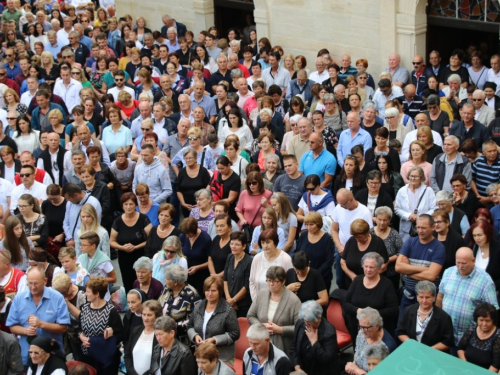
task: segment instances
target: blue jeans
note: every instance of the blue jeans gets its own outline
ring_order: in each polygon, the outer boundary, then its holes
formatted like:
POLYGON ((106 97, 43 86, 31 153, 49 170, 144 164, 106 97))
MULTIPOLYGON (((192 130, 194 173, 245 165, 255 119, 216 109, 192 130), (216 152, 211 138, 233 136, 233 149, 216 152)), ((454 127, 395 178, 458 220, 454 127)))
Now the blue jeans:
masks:
POLYGON ((172 221, 172 225, 177 228, 179 224, 180 212, 180 202, 177 196, 177 183, 171 183, 172 189, 172 194, 169 199, 169 203, 173 205, 175 209, 175 213, 174 217, 172 221))
POLYGON ((416 303, 417 303, 416 296, 415 292, 413 292, 409 291, 404 288, 399 311, 398 322, 402 319, 403 315, 404 312, 407 307, 416 303), (413 296, 410 295, 414 294, 413 295, 413 296))
POLYGON ((344 272, 341 267, 341 257, 337 250, 337 248, 335 248, 335 264, 336 282, 339 289, 341 289, 346 290, 346 286, 345 279, 346 276, 344 272))

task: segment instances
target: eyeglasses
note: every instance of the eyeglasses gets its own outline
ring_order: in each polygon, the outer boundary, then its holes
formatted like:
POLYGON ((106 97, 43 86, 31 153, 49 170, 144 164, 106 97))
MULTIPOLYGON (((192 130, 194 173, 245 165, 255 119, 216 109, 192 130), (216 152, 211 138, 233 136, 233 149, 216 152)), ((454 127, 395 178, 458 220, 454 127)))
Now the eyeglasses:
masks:
POLYGON ((5 54, 5 57, 11 57, 14 55, 10 54, 5 54))
POLYGON ((247 184, 251 186, 258 185, 258 182, 256 181, 250 181, 246 183, 249 183, 247 184))
POLYGON ((16 120, 16 118, 14 117, 7 117, 7 120, 16 120))
POLYGON ((418 179, 421 177, 418 175, 410 175, 409 178, 412 179, 418 179))
POLYGON ((380 185, 380 182, 376 182, 370 181, 368 182, 367 183, 367 184, 373 186, 380 185))
POLYGON ((18 205, 19 210, 20 209, 24 209, 29 207, 32 205, 18 205))
POLYGON ((334 103, 332 102, 324 102, 325 107, 327 105, 334 105, 334 103))
POLYGON ((358 77, 356 78, 365 80, 368 78, 366 77, 358 77))
POLYGON ((194 140, 195 141, 199 139, 199 137, 195 136, 191 137, 187 137, 188 141, 194 140))
POLYGON ((177 251, 173 250, 175 251, 169 250, 164 250, 165 253, 172 254, 177 254, 177 251))
POLYGON ((290 126, 293 127, 297 127, 297 124, 295 123, 291 123, 290 126))
POLYGON ((422 64, 423 61, 419 61, 421 62, 412 62, 413 65, 418 65, 422 64))
POLYGON ((63 56, 63 59, 73 58, 72 57, 71 55, 66 55, 68 56, 63 56))
POLYGON ((5 73, 0 73, 0 76, 5 76, 7 74, 5 73))
POLYGON ((115 81, 118 82, 122 82, 125 80, 122 78, 115 78, 115 81))
POLYGON ((27 173, 25 174, 21 174, 19 175, 21 178, 28 177, 32 175, 31 173, 27 173))
POLYGON ((345 209, 348 205, 349 203, 353 198, 351 198, 348 200, 343 204, 342 205, 339 201, 339 205, 343 208, 345 209))
POLYGON ((471 99, 475 102, 477 102, 482 101, 482 99, 471 99))
POLYGON ((390 120, 395 118, 395 116, 386 116, 386 118, 385 116, 386 120, 390 120))
POLYGON ((82 73, 78 71, 74 71, 76 72, 71 72, 72 75, 79 75, 82 73))
POLYGON ((374 327, 372 326, 358 326, 358 329, 363 331, 367 331, 368 329, 374 327))
POLYGON ((142 131, 147 131, 151 130, 151 128, 141 128, 142 131))

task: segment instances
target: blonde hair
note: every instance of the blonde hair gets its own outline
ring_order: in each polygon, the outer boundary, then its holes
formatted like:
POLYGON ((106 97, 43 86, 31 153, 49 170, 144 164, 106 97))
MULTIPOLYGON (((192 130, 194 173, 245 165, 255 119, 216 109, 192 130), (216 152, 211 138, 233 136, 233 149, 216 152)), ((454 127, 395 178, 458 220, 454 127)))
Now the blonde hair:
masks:
POLYGON ((55 108, 57 109, 50 110, 48 114, 48 116, 49 118, 53 116, 57 116, 60 123, 61 122, 63 121, 63 116, 62 112, 59 109, 55 108))
POLYGON ((85 213, 91 216, 93 220, 92 223, 91 228, 88 230, 84 230, 84 225, 82 224, 78 232, 81 235, 88 232, 93 232, 97 233, 100 226, 99 223, 96 209, 91 205, 87 203, 83 205, 81 209, 80 214, 85 213))
POLYGON ((54 60, 53 56, 50 52, 46 51, 43 51, 41 55, 42 60, 41 61, 41 68, 45 68, 44 69, 47 67, 43 62, 43 58, 45 57, 49 57, 50 62, 48 66, 52 67, 54 64, 54 60))

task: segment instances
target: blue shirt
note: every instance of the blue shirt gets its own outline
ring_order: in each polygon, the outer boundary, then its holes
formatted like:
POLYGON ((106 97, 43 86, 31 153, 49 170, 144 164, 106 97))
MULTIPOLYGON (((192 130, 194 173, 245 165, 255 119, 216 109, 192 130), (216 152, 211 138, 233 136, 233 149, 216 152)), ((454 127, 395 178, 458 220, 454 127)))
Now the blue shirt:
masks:
MULTIPOLYGON (((153 201, 151 206, 149 210, 145 215, 149 218, 150 221, 152 226, 156 226, 159 225, 158 212, 158 210, 160 206, 160 204, 155 201, 153 201)), ((136 212, 140 212, 140 210, 138 206, 136 208, 136 212)))
POLYGON ((215 101, 207 95, 203 95, 202 99, 199 101, 195 100, 194 93, 191 93, 190 98, 192 102, 191 107, 192 111, 197 106, 199 106, 203 108, 205 112, 205 116, 208 118, 217 114, 216 106, 215 105, 215 101))
MULTIPOLYGON (((422 244, 419 239, 419 237, 412 237, 405 241, 399 255, 403 255, 408 258, 411 265, 430 267, 431 263, 436 263, 443 266, 446 255, 446 251, 443 245, 435 238, 430 242, 426 244, 422 244)), ((415 287, 419 280, 416 280, 407 275, 403 275, 405 283, 405 288, 411 292, 415 292, 415 287)), ((434 283, 439 288, 439 277, 437 277, 434 283)))
POLYGON ((359 145, 363 145, 365 151, 372 147, 372 138, 370 134, 366 131, 364 129, 360 128, 354 137, 354 139, 351 135, 351 130, 349 129, 344 130, 340 135, 337 150, 338 164, 342 167, 344 163, 344 160, 347 155, 351 154, 351 150, 354 146, 359 145))
POLYGON ((13 68, 10 67, 8 63, 6 63, 3 65, 6 70, 7 76, 7 78, 12 79, 10 80, 15 80, 16 76, 21 74, 23 72, 22 71, 18 62, 15 62, 13 68))
MULTIPOLYGON (((29 290, 25 290, 17 294, 13 301, 6 323, 9 327, 17 325, 25 327, 29 327, 28 320, 30 315, 36 315, 42 321, 56 324, 69 325, 70 321, 68 309, 63 296, 58 292, 48 287, 44 287, 43 295, 37 307, 29 290)), ((20 335, 20 341, 23 364, 28 366, 29 357, 28 352, 30 345, 28 342, 28 336, 20 335)), ((39 328, 36 333, 36 336, 41 336, 51 338, 58 342, 62 351, 64 351, 63 338, 63 334, 51 333, 39 328)))
POLYGON ((337 161, 335 157, 327 149, 323 149, 319 155, 315 158, 312 150, 306 152, 302 157, 300 162, 299 171, 303 172, 305 176, 315 174, 319 176, 321 182, 323 182, 325 178, 325 173, 334 177, 337 166, 337 161))
POLYGON ((102 130, 102 143, 104 143, 110 154, 114 154, 118 147, 125 147, 133 145, 132 134, 130 129, 122 124, 118 131, 115 133, 112 128, 112 126, 108 126, 102 130))
POLYGON ((96 198, 92 196, 88 193, 84 197, 79 204, 75 204, 68 201, 66 204, 66 211, 63 223, 63 228, 65 233, 66 241, 68 241, 75 238, 75 234, 81 226, 80 214, 81 208, 85 203, 91 204, 96 210, 99 223, 101 222, 102 210, 100 202, 96 198))
POLYGON ((83 44, 91 51, 91 47, 93 42, 92 39, 84 35, 79 41, 79 42, 83 44))
POLYGON ((174 52, 180 49, 180 46, 177 40, 175 44, 171 44, 171 43, 168 39, 167 42, 165 44, 166 44, 168 48, 168 51, 169 53, 174 52))
POLYGON ((55 61, 56 59, 57 61, 57 56, 63 46, 59 43, 57 42, 55 46, 52 46, 50 42, 46 44, 45 43, 44 49, 45 47, 45 51, 47 51, 51 53, 53 56, 55 61))

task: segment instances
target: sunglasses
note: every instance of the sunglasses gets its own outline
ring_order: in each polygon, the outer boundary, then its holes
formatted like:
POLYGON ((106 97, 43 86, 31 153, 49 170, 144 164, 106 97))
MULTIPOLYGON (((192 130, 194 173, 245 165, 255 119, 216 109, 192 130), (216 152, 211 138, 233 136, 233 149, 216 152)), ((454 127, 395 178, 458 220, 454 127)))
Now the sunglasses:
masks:
POLYGON ((78 71, 74 71, 76 72, 71 72, 72 75, 79 75, 82 73, 78 71))
POLYGON ((28 177, 29 177, 33 174, 29 173, 25 173, 27 174, 21 174, 19 175, 21 178, 28 177))
POLYGON ((175 251, 168 250, 164 250, 165 253, 172 254, 177 254, 177 252, 175 251))
POLYGON ((142 131, 147 131, 151 130, 151 128, 141 128, 142 131))
POLYGON ((14 55, 10 54, 5 54, 5 57, 11 57, 14 55))
POLYGON ((258 182, 256 181, 250 181, 252 182, 248 182, 248 185, 252 186, 257 185, 258 185, 258 182))
POLYGON ((317 188, 315 187, 307 187, 306 190, 311 191, 313 191, 317 188))
POLYGON ((195 141, 199 139, 199 137, 195 136, 193 137, 187 137, 188 141, 194 140, 195 141))
POLYGON ((16 120, 16 118, 14 117, 7 117, 7 120, 16 120))

